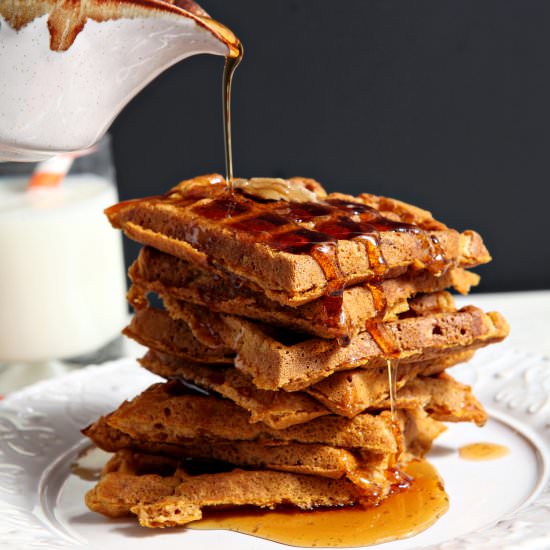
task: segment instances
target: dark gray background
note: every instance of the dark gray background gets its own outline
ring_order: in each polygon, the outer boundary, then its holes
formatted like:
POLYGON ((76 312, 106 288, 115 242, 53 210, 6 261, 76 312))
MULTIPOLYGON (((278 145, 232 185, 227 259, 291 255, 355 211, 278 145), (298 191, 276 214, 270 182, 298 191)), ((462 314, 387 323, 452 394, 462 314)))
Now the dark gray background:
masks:
MULTIPOLYGON (((204 0, 203 5, 212 15, 232 28, 245 45, 245 58, 236 75, 233 100, 234 158, 237 176, 308 176, 318 178, 329 190, 356 193, 363 191, 400 198, 433 211, 439 219, 459 229, 474 228, 483 235, 495 261, 478 270, 483 276, 482 290, 550 288, 549 219, 550 181, 550 1, 490 1, 289 0, 204 0)), ((123 112, 112 128, 121 199, 160 193, 185 178, 202 173, 224 170, 220 93, 223 58, 198 55, 175 66, 142 92, 123 112)), ((136 254, 137 246, 128 246, 128 259, 136 254)))

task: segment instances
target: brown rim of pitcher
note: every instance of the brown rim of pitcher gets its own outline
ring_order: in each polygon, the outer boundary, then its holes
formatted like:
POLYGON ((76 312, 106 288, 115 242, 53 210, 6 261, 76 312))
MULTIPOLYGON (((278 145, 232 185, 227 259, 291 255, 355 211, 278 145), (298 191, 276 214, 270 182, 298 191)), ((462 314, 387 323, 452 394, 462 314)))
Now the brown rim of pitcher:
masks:
MULTIPOLYGON (((76 37, 83 29, 88 19, 100 22, 112 19, 124 18, 109 13, 113 7, 122 6, 141 8, 154 11, 171 13, 192 19, 200 26, 208 31, 228 48, 228 57, 239 57, 239 41, 232 31, 217 21, 211 18, 205 10, 193 0, 175 0, 171 2, 167 0, 108 0, 104 1, 92 0, 91 4, 97 3, 97 7, 101 6, 106 12, 100 17, 96 14, 90 14, 83 17, 79 15, 74 22, 74 27, 71 33, 66 32, 64 27, 64 37, 69 34, 69 39, 55 40, 55 24, 52 20, 51 14, 56 6, 65 12, 77 12, 80 2, 73 2, 69 5, 60 6, 58 0, 48 0, 32 1, 28 0, 27 6, 20 2, 0 2, 0 13, 12 28, 19 30, 37 18, 49 13, 48 26, 50 31, 51 41, 50 48, 59 51, 64 51, 70 48, 76 37), (14 13, 14 8, 17 8, 18 13, 14 13)), ((65 17, 64 22, 66 26, 67 19, 65 17)))

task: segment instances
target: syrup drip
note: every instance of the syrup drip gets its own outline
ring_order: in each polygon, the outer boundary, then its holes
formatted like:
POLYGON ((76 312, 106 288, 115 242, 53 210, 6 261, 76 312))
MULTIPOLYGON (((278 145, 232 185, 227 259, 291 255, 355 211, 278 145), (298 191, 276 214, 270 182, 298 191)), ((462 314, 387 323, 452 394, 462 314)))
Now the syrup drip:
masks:
POLYGON ((382 253, 380 245, 380 238, 378 232, 373 232, 369 234, 362 235, 357 239, 362 241, 365 247, 370 266, 377 278, 382 278, 387 273, 388 269, 386 261, 382 253))
POLYGON ((366 324, 366 329, 383 353, 386 358, 398 359, 400 353, 400 349, 392 334, 384 323, 379 322, 376 320, 369 320, 366 324))
POLYGON ((345 289, 344 280, 344 276, 340 267, 336 252, 336 242, 328 242, 315 246, 312 250, 311 255, 317 262, 321 268, 328 282, 327 290, 322 300, 324 315, 324 321, 327 326, 332 328, 345 327, 346 334, 338 338, 339 345, 344 347, 349 345, 350 339, 348 335, 350 331, 349 323, 349 319, 343 306, 343 293, 345 289))
POLYGON ((204 520, 191 523, 188 527, 192 529, 226 529, 289 545, 301 547, 355 547, 372 545, 413 536, 425 530, 448 510, 448 499, 439 476, 433 467, 427 461, 415 461, 407 466, 406 473, 396 478, 395 493, 378 505, 369 508, 353 507, 338 509, 307 511, 299 511, 292 509, 277 509, 273 511, 262 511, 247 509, 206 513, 204 520), (398 489, 404 484, 411 485, 406 491, 398 489))
POLYGON ((443 249, 438 238, 434 235, 429 235, 422 233, 424 243, 424 256, 423 260, 429 271, 435 274, 441 274, 447 269, 448 265, 443 249))
POLYGON ((230 107, 231 101, 231 92, 233 75, 237 67, 240 63, 244 54, 244 50, 242 44, 238 42, 236 55, 230 55, 226 57, 223 76, 223 84, 222 88, 223 100, 223 114, 226 174, 226 180, 231 194, 233 194, 233 164, 231 130, 231 111, 230 107))
POLYGON ((373 300, 373 303, 376 314, 376 319, 384 319, 387 309, 387 301, 384 293, 380 283, 373 282, 371 283, 367 283, 366 285, 370 292, 373 300))

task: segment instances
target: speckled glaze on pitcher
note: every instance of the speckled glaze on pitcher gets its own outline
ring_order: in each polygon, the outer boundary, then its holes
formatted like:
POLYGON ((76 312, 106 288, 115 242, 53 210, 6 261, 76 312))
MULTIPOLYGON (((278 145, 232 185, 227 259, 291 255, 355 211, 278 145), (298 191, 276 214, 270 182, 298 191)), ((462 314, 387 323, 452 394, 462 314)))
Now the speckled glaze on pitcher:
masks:
POLYGON ((210 18, 202 8, 191 0, 164 1, 160 0, 3 0, 0 4, 0 161, 13 160, 30 161, 39 160, 60 152, 85 149, 98 141, 124 106, 155 77, 172 65, 192 55, 206 53, 230 57, 238 55, 238 41, 230 30, 210 18))

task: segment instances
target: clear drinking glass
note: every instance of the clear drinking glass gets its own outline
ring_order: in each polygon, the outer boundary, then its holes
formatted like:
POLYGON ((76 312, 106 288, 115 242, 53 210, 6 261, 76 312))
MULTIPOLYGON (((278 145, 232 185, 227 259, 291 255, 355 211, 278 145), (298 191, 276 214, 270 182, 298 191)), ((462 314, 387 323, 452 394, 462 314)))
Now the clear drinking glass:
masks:
POLYGON ((126 288, 121 236, 110 226, 102 210, 118 201, 109 138, 105 137, 97 146, 75 158, 69 172, 58 186, 29 188, 28 183, 36 165, 28 163, 0 163, 0 364, 5 371, 7 367, 43 369, 45 364, 100 362, 120 355, 120 331, 128 317, 125 299, 126 288))

